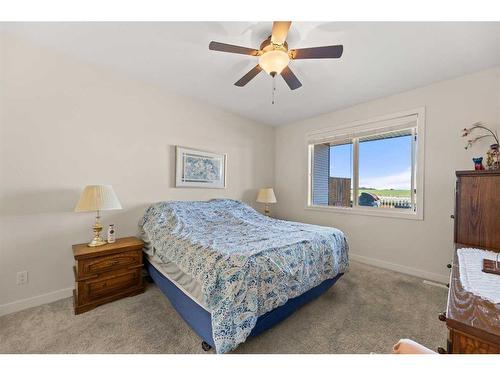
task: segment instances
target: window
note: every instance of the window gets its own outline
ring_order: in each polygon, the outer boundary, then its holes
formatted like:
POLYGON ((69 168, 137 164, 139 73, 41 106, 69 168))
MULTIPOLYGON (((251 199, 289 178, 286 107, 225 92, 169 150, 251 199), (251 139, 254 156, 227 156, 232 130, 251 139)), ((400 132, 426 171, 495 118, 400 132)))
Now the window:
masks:
POLYGON ((415 218, 422 218, 422 193, 423 137, 419 136, 423 131, 423 109, 416 111, 390 116, 357 124, 339 129, 328 129, 313 133, 308 135, 309 153, 309 175, 308 208, 314 208, 340 210, 347 212, 373 215, 415 218))

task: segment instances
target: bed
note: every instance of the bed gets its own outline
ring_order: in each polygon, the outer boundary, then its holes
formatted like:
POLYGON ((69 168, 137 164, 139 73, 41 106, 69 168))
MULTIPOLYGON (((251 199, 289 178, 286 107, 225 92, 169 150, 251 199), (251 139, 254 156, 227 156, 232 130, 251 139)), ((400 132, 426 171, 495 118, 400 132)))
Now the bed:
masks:
POLYGON ((338 229, 274 219, 264 216, 242 202, 226 199, 215 199, 206 202, 198 201, 172 201, 155 203, 148 208, 139 224, 141 235, 145 243, 146 267, 151 277, 181 316, 202 339, 204 350, 214 347, 217 353, 225 353, 234 349, 249 337, 257 335, 290 315, 299 307, 317 297, 330 288, 348 270, 348 247, 345 235, 338 229))

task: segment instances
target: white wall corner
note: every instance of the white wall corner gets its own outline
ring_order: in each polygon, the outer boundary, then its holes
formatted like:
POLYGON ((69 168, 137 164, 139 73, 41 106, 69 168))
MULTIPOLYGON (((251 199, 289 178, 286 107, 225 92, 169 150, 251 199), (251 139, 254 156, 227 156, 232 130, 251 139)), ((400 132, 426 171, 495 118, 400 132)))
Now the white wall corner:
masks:
POLYGON ((0 305, 0 316, 6 315, 12 313, 33 307, 53 302, 62 299, 66 298, 71 297, 73 292, 73 288, 67 288, 48 293, 16 301, 11 302, 6 304, 0 305))

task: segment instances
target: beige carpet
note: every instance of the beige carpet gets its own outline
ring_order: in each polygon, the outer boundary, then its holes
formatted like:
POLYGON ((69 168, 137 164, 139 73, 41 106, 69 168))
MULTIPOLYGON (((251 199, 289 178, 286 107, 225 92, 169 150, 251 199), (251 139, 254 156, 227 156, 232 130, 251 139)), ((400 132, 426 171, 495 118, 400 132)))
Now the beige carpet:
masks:
MULTIPOLYGON (((425 285, 420 279, 352 262, 350 272, 345 275, 326 293, 316 300, 303 307, 286 320, 261 335, 242 344, 235 353, 387 353, 399 338, 411 338, 433 349, 439 346, 445 346, 446 338, 445 324, 437 320, 437 314, 445 309, 447 291, 442 288, 425 285)), ((177 314, 163 295, 152 283, 144 294, 117 301, 77 316, 73 315, 71 298, 0 317, 0 353, 203 353, 200 339, 177 314)))

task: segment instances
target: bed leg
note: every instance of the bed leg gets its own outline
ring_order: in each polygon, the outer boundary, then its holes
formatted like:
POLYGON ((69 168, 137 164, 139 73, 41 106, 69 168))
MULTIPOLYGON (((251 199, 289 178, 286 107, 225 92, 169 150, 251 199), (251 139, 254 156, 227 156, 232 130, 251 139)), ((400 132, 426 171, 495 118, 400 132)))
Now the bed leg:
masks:
POLYGON ((203 350, 206 352, 211 350, 212 346, 207 343, 208 342, 202 341, 201 345, 203 350))

